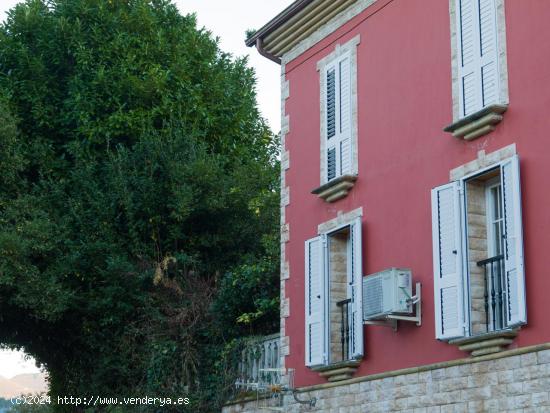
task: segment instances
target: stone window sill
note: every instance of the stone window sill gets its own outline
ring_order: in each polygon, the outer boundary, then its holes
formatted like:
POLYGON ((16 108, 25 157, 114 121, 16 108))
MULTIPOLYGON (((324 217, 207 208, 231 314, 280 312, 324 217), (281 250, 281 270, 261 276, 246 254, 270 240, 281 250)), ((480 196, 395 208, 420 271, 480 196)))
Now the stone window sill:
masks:
POLYGON ((451 133, 455 137, 462 138, 465 140, 472 140, 487 134, 494 130, 496 125, 502 121, 503 117, 503 113, 507 110, 508 106, 506 105, 496 104, 487 107, 477 112, 459 120, 444 128, 444 131, 451 133))
POLYGON ((320 376, 326 378, 330 382, 332 382, 350 379, 354 374, 359 366, 362 360, 358 359, 356 360, 350 360, 342 362, 334 363, 329 365, 316 367, 311 368, 312 371, 318 372, 320 376))
POLYGON ((496 331, 469 337, 451 340, 450 339, 449 344, 457 345, 461 351, 470 352, 473 357, 486 355, 504 351, 507 346, 511 344, 518 333, 518 329, 506 329, 504 330, 496 331))
POLYGON ((349 192, 353 187, 357 179, 357 175, 344 175, 330 181, 311 191, 312 194, 318 195, 318 197, 323 199, 327 202, 331 203, 343 198, 346 197, 349 192))

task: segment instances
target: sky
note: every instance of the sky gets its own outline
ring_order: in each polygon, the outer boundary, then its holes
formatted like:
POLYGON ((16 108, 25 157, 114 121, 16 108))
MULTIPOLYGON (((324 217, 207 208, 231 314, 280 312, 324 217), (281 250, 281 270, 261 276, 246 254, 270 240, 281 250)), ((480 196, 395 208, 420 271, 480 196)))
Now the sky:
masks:
POLYGON ((34 359, 25 360, 25 354, 21 352, 5 350, 0 351, 0 376, 9 379, 19 374, 30 373, 35 373, 40 371, 36 365, 34 359))
MULTIPOLYGON (((293 0, 271 0, 267 1, 249 0, 176 0, 175 2, 182 13, 196 13, 199 27, 205 27, 220 39, 220 49, 236 56, 242 56, 249 55, 249 64, 256 70, 258 103, 261 113, 276 134, 280 129, 280 66, 273 62, 259 55, 254 48, 247 48, 244 43, 246 29, 258 29, 293 2, 293 0)), ((23 353, 0 351, 0 375, 9 378, 22 373, 32 373, 38 371, 33 361, 23 361, 23 353)), ((17 0, 0 0, 0 20, 4 21, 6 12, 20 1, 17 0)))

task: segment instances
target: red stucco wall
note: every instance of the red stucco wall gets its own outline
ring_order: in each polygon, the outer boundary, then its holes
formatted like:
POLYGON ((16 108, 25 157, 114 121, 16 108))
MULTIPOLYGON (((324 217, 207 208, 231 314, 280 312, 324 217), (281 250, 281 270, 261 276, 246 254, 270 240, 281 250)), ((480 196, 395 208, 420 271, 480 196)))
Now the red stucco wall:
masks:
POLYGON ((488 153, 516 142, 521 163, 522 193, 528 314, 528 326, 523 328, 513 346, 524 346, 550 341, 550 323, 547 318, 550 289, 550 178, 549 112, 550 108, 550 2, 545 0, 506 0, 506 13, 510 108, 496 131, 472 142, 464 142, 441 130, 452 121, 450 23, 448 0, 379 0, 365 11, 286 66, 286 76, 290 83, 290 96, 286 102, 286 113, 290 115, 290 129, 285 144, 290 153, 290 166, 285 175, 291 194, 291 203, 286 208, 286 218, 290 226, 290 239, 286 248, 286 257, 290 265, 290 279, 286 281, 286 294, 290 299, 290 316, 286 321, 286 334, 290 336, 290 354, 286 359, 286 366, 296 369, 296 385, 301 386, 320 383, 325 381, 304 366, 304 241, 317 235, 317 225, 335 217, 338 211, 346 212, 363 206, 363 271, 365 275, 390 267, 407 267, 413 269, 413 280, 423 283, 423 324, 421 328, 402 322, 397 333, 385 327, 365 326, 365 358, 356 376, 465 357, 456 347, 435 340, 434 317, 430 189, 449 181, 449 170, 476 158, 478 150, 484 149, 488 153), (344 43, 359 33, 361 37, 358 53, 358 121, 359 179, 348 197, 331 205, 309 193, 320 184, 320 151, 319 74, 316 69, 316 62, 333 51, 336 43, 344 43))

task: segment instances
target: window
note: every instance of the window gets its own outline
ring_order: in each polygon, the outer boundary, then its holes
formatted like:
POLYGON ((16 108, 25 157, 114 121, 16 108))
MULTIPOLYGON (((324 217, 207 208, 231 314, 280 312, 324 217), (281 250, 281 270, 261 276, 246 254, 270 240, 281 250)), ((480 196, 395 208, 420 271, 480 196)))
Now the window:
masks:
POLYGON ((496 0, 456 0, 457 39, 458 47, 459 117, 462 118, 475 113, 488 106, 498 103, 506 103, 500 101, 499 70, 500 72, 496 4, 496 0))
POLYGON ((357 148, 357 54, 361 36, 357 35, 344 44, 336 44, 334 51, 317 62, 317 69, 319 73, 320 85, 320 176, 321 186, 328 184, 336 184, 342 180, 349 180, 357 175, 358 171, 357 148))
POLYGON ((519 170, 519 157, 514 156, 484 170, 432 190, 433 247, 434 251, 434 285, 436 316, 436 337, 444 340, 492 332, 526 323, 526 313, 519 170))
MULTIPOLYGON (((483 304, 476 324, 472 328, 473 334, 499 330, 506 327, 506 314, 504 302, 504 288, 505 284, 503 266, 504 257, 503 252, 505 247, 504 238, 504 225, 502 195, 502 184, 499 176, 484 183, 483 180, 480 184, 485 186, 486 214, 487 227, 485 234, 482 230, 479 235, 486 238, 487 242, 486 248, 489 258, 480 266, 483 270, 483 279, 478 275, 479 281, 483 281, 483 289, 486 295, 477 298, 479 305, 483 298, 483 304), (487 286, 485 287, 485 276, 487 276, 487 286)), ((473 290, 470 295, 474 296, 473 290)))
POLYGON ((324 77, 326 90, 322 92, 326 94, 325 98, 326 106, 325 111, 326 115, 325 126, 326 136, 324 137, 326 150, 326 182, 330 181, 340 176, 351 173, 351 161, 352 157, 351 148, 351 85, 350 54, 346 53, 327 66, 324 71, 324 77))
POLYGON ((305 268, 306 304, 305 308, 306 366, 321 366, 359 358, 363 355, 362 295, 361 290, 362 283, 361 223, 361 218, 356 218, 353 222, 309 240, 305 244, 305 268))

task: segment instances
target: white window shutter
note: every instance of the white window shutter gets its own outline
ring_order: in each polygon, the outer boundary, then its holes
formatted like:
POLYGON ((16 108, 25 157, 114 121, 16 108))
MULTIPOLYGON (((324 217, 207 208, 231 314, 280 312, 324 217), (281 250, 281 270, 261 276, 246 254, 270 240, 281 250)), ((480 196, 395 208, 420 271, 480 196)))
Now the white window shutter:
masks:
POLYGON ((343 175, 351 173, 352 166, 351 141, 351 127, 352 123, 351 102, 351 73, 350 56, 346 56, 339 61, 339 110, 340 155, 340 174, 343 175))
POLYGON ((458 0, 456 13, 458 31, 457 35, 459 47, 459 79, 460 101, 460 116, 464 117, 472 114, 487 106, 498 102, 498 65, 497 42, 496 9, 495 0, 458 0))
POLYGON ((327 182, 339 176, 339 158, 340 144, 339 140, 338 109, 338 92, 339 88, 338 75, 338 65, 331 65, 326 68, 325 72, 326 96, 325 95, 326 103, 326 160, 327 182))
POLYGON ((350 349, 349 353, 352 358, 360 358, 364 355, 363 340, 362 298, 362 244, 361 217, 355 219, 350 228, 350 270, 348 273, 348 297, 352 300, 351 305, 351 312, 350 316, 351 332, 350 349))
POLYGON ((480 109, 480 88, 481 80, 479 77, 479 40, 478 21, 475 9, 475 2, 478 0, 457 0, 457 20, 459 48, 460 53, 458 57, 459 61, 460 103, 461 117, 467 116, 475 112, 480 109))
POLYGON ((336 147, 332 146, 327 151, 327 181, 329 181, 337 177, 337 158, 336 147))
POLYGON ((324 73, 324 80, 326 89, 324 98, 326 102, 325 108, 326 116, 325 122, 326 136, 326 177, 327 181, 352 172, 352 156, 351 133, 352 124, 351 79, 351 56, 347 52, 325 68, 324 73))
POLYGON ((521 199, 519 165, 519 158, 515 156, 502 163, 501 168, 501 175, 504 216, 504 221, 505 289, 505 297, 507 317, 507 325, 510 326, 526 323, 526 310, 524 268, 521 199))
POLYGON ((497 41, 496 8, 495 0, 478 0, 479 13, 480 51, 481 79, 481 88, 482 108, 498 102, 498 84, 497 41))
POLYGON ((305 331, 306 341, 305 358, 306 356, 305 365, 310 366, 323 365, 326 361, 325 313, 326 309, 325 266, 325 246, 324 237, 320 236, 309 240, 305 244, 305 331))
POLYGON ((463 258, 462 237, 460 183, 455 182, 432 189, 432 218, 434 273, 435 317, 436 323, 436 338, 444 340, 465 336, 463 281, 463 258))
POLYGON ((326 85, 326 127, 327 139, 329 140, 335 136, 337 128, 336 121, 337 108, 336 105, 336 67, 332 66, 328 67, 325 73, 326 85))

